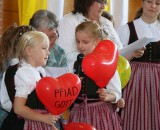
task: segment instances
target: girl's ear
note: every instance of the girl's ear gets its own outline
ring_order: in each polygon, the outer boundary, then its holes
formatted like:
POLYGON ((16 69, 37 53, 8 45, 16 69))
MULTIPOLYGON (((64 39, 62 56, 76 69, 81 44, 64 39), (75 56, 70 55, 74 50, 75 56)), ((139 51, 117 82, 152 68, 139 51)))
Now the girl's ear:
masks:
POLYGON ((31 55, 31 48, 30 47, 26 47, 25 50, 26 55, 29 56, 31 55))
POLYGON ((101 38, 97 38, 96 40, 96 44, 98 44, 101 40, 101 38))

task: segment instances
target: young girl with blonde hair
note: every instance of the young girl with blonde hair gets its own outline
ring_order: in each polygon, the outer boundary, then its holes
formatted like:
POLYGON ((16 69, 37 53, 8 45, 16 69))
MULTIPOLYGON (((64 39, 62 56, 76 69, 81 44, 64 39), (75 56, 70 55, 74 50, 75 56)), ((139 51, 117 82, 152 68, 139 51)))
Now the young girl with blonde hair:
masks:
POLYGON ((4 121, 2 125, 2 130, 43 130, 56 130, 58 129, 54 125, 59 118, 59 116, 55 116, 51 114, 46 110, 44 105, 40 102, 37 96, 35 91, 36 87, 36 84, 41 78, 46 76, 45 72, 42 66, 45 66, 48 58, 49 52, 49 39, 44 33, 36 31, 29 31, 22 35, 17 47, 19 61, 19 67, 14 77, 15 90, 16 90, 13 104, 13 108, 4 121))
MULTIPOLYGON (((116 110, 117 106, 116 107, 116 103, 121 97, 121 85, 119 77, 118 72, 116 71, 113 77, 110 81, 106 88, 100 88, 95 84, 93 80, 92 80, 84 74, 83 70, 77 71, 78 67, 77 66, 77 62, 79 61, 75 61, 74 69, 75 73, 79 75, 82 80, 82 88, 80 93, 74 104, 72 109, 71 110, 69 121, 72 122, 84 122, 92 125, 98 130, 122 130, 116 110)), ((76 33, 75 31, 77 47, 79 51, 79 52, 85 56, 93 51, 94 49, 97 45, 103 38, 103 34, 101 29, 99 25, 96 23, 89 21, 79 24, 76 28, 76 33)))

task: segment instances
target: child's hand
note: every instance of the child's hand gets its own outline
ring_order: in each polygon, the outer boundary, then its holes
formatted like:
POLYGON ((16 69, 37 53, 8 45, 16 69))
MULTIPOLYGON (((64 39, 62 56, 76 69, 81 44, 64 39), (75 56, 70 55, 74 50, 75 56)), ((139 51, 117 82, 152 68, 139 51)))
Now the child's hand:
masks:
POLYGON ((123 98, 122 98, 118 100, 117 105, 119 108, 123 108, 125 106, 125 102, 123 98))
POLYGON ((53 126, 54 130, 57 130, 54 128, 55 126, 54 125, 60 118, 60 116, 55 116, 51 114, 44 114, 43 122, 49 125, 52 125, 53 126))
POLYGON ((101 101, 114 102, 116 99, 115 95, 111 93, 108 93, 106 89, 105 88, 101 88, 99 89, 98 89, 97 93, 99 94, 99 98, 101 101))
POLYGON ((134 52, 134 56, 135 58, 139 58, 142 57, 146 48, 147 47, 143 47, 139 49, 134 52))
POLYGON ((108 94, 107 90, 103 88, 99 88, 101 89, 98 89, 97 93, 99 94, 99 99, 103 101, 105 101, 106 98, 108 94))
POLYGON ((141 48, 136 50, 128 55, 124 57, 129 61, 132 60, 134 58, 138 58, 142 57, 146 48, 145 46, 141 48))

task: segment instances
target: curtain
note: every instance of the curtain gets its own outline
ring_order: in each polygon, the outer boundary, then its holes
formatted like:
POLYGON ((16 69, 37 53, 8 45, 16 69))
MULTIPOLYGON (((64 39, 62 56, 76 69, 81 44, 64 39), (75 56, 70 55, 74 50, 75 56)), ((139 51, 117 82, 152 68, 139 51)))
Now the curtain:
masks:
POLYGON ((58 19, 61 19, 63 16, 64 0, 47 0, 48 5, 47 3, 47 9, 52 12, 56 15, 58 19))
POLYGON ((116 29, 121 25, 126 24, 128 21, 128 5, 129 7, 128 3, 129 5, 129 0, 114 0, 110 1, 110 3, 111 7, 110 5, 110 11, 114 18, 115 23, 115 27, 116 29))
POLYGON ((18 0, 19 17, 19 25, 28 25, 29 23, 29 21, 32 16, 37 10, 42 9, 46 9, 47 7, 47 0, 18 0))

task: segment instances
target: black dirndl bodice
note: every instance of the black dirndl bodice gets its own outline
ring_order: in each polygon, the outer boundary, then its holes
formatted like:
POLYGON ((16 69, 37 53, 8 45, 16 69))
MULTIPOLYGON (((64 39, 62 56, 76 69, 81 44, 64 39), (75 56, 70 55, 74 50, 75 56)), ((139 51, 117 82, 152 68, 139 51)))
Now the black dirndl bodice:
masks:
MULTIPOLYGON (((142 57, 138 58, 134 58, 130 61, 146 62, 153 62, 157 63, 155 62, 160 62, 160 50, 159 52, 160 48, 160 41, 156 41, 158 42, 152 42, 146 45, 146 50, 144 51, 144 55, 142 57)), ((137 37, 136 31, 134 25, 134 23, 133 22, 129 22, 128 25, 131 33, 130 34, 129 43, 127 44, 131 44, 131 43, 136 41, 137 39, 138 41, 138 35, 137 37)))

